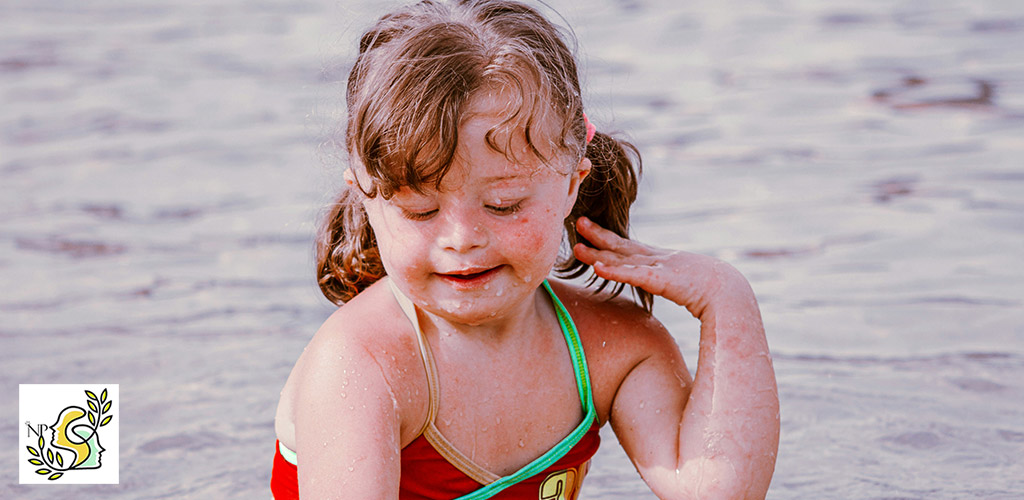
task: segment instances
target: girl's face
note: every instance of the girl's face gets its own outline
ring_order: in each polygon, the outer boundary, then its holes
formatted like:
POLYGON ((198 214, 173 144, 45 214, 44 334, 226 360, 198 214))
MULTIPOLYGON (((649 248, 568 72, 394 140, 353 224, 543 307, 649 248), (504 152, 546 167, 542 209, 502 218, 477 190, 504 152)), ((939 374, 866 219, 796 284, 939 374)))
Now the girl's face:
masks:
MULTIPOLYGON (((384 267, 395 284, 421 308, 448 321, 474 326, 515 312, 549 274, 557 259, 563 233, 563 222, 572 209, 580 183, 590 170, 590 160, 567 159, 564 154, 556 157, 552 148, 537 147, 554 165, 546 166, 530 152, 519 130, 513 136, 511 160, 486 144, 485 133, 501 122, 499 115, 508 101, 501 93, 480 91, 470 101, 460 127, 456 159, 438 190, 427 190, 423 195, 405 187, 388 200, 380 196, 365 199, 364 205, 375 234, 384 267)), ((505 144, 508 137, 495 131, 496 144, 505 144)), ((362 185, 369 185, 363 172, 356 173, 362 185)))

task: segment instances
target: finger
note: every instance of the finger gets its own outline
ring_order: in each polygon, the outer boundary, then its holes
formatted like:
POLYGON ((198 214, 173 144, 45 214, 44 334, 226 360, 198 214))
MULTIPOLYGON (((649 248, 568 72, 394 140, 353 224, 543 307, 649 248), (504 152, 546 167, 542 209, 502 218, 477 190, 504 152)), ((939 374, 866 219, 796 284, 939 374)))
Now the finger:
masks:
POLYGON ((625 254, 648 254, 651 252, 645 246, 636 242, 620 236, 612 231, 602 227, 588 218, 584 217, 580 217, 577 221, 577 230, 585 239, 598 248, 611 250, 625 254))
POLYGON ((657 261, 656 257, 652 256, 637 254, 622 254, 616 251, 599 249, 588 246, 582 243, 577 243, 573 248, 574 254, 579 260, 587 264, 593 265, 594 262, 600 261, 607 264, 622 265, 649 266, 654 265, 657 261))
POLYGON ((629 264, 611 264, 600 261, 596 261, 593 266, 595 273, 602 278, 640 288, 656 295, 663 295, 665 291, 665 283, 656 269, 649 266, 640 266, 629 264))

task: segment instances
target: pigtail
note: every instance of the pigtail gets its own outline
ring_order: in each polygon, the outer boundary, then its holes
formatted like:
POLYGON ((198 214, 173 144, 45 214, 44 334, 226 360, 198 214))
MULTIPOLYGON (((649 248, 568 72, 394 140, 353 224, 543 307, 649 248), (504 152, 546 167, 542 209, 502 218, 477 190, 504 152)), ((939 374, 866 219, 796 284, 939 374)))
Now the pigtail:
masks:
POLYGON ((350 187, 343 190, 338 201, 333 205, 318 232, 315 244, 316 269, 318 285, 326 298, 337 305, 344 303, 381 278, 386 274, 379 253, 375 237, 355 188, 350 187))
MULTIPOLYGON (((627 141, 619 140, 598 131, 586 148, 586 156, 592 164, 592 170, 582 183, 573 209, 565 222, 570 252, 566 260, 555 268, 560 277, 572 279, 583 275, 591 267, 573 256, 570 249, 579 242, 590 245, 576 230, 576 223, 579 217, 584 216, 623 237, 628 239, 630 206, 636 199, 639 176, 642 170, 642 162, 637 148, 627 141)), ((653 306, 653 294, 634 286, 633 290, 641 305, 650 313, 653 306)), ((624 284, 601 279, 596 292, 601 292, 611 283, 611 296, 617 296, 625 288, 624 284)), ((588 286, 600 280, 596 275, 592 275, 587 282, 588 286)))

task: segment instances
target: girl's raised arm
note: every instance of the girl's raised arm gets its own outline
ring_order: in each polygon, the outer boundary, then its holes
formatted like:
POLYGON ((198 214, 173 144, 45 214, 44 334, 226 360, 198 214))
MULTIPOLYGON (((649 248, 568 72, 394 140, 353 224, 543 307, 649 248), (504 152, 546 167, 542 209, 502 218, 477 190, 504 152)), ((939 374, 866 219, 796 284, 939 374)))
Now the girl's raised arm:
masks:
POLYGON ((651 489, 662 499, 764 499, 773 473, 779 437, 779 405, 775 378, 757 302, 747 280, 733 267, 721 261, 701 255, 656 249, 621 237, 582 217, 577 224, 580 234, 597 248, 579 244, 573 249, 578 259, 592 266, 599 277, 636 286, 681 305, 701 321, 698 367, 692 385, 675 345, 663 346, 631 370, 617 391, 609 420, 628 454, 651 489))

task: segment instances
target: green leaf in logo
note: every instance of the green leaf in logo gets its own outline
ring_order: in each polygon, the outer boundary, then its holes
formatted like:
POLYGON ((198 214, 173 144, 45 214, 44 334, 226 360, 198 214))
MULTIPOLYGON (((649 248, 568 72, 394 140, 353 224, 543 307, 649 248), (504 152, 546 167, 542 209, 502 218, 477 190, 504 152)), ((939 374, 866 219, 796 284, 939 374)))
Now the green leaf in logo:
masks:
POLYGON ((44 449, 44 440, 42 436, 40 436, 38 443, 39 448, 40 450, 44 449))
POLYGON ((53 471, 44 468, 36 470, 36 473, 42 475, 48 474, 53 471))
POLYGON ((88 419, 91 424, 95 425, 95 419, 94 415, 90 412, 89 414, 88 412, 88 419))
POLYGON ((59 453, 57 453, 55 459, 56 457, 56 461, 59 466, 63 467, 63 462, 62 455, 59 453))
POLYGON ((101 398, 100 396, 101 402, 106 401, 107 397, 107 389, 104 389, 101 394, 101 398))
POLYGON ((39 452, 33 447, 31 446, 27 446, 27 448, 30 454, 31 454, 34 456, 40 456, 39 452))
POLYGON ((52 450, 47 450, 46 455, 47 453, 47 461, 52 463, 54 460, 53 454, 52 450))
POLYGON ((108 401, 104 406, 102 411, 105 413, 109 412, 110 409, 112 405, 112 401, 108 401))
POLYGON ((92 392, 88 390, 85 391, 85 392, 88 398, 89 397, 91 399, 97 399, 97 396, 92 392))
POLYGON ((90 401, 87 401, 89 408, 94 411, 99 411, 98 408, 98 407, 92 400, 88 400, 90 401))
POLYGON ((55 480, 59 478, 64 474, 62 473, 56 473, 52 475, 47 479, 51 480, 55 480))
POLYGON ((102 421, 100 425, 101 427, 106 425, 112 420, 112 416, 106 416, 102 421))
POLYGON ((42 461, 38 459, 28 459, 29 463, 33 465, 40 466, 44 465, 42 461))

